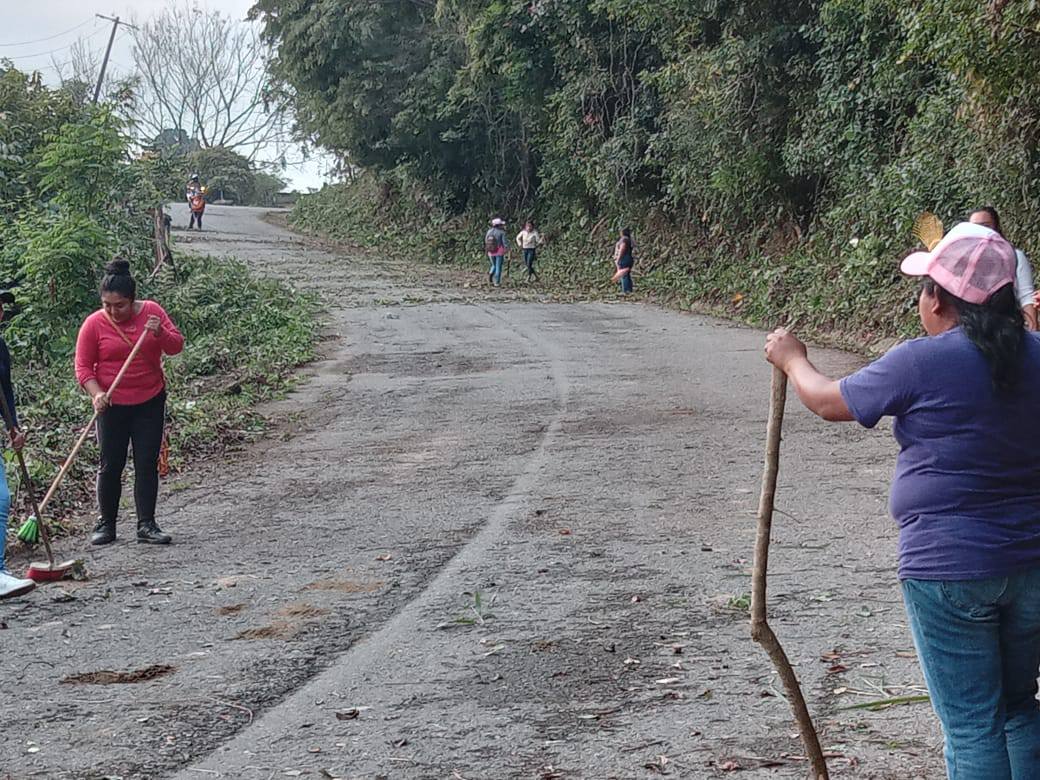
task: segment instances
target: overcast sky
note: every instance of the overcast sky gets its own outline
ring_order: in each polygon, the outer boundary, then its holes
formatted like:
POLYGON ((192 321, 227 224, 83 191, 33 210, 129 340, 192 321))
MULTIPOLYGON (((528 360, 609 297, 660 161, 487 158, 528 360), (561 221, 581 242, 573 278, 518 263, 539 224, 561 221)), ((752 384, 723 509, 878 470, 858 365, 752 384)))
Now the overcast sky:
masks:
MULTIPOLYGON (((24 71, 39 70, 48 82, 55 83, 57 79, 55 64, 68 62, 69 48, 79 39, 85 39, 90 46, 103 53, 113 24, 96 17, 97 13, 129 19, 143 20, 176 4, 182 0, 29 0, 1 0, 4 7, 3 21, 0 27, 0 58, 11 59, 17 68, 24 71)), ((109 66, 115 75, 126 75, 132 71, 133 61, 128 31, 121 29, 114 44, 109 66)), ((290 168, 285 174, 297 188, 321 187, 327 161, 308 163, 298 170, 290 168)), ((244 20, 254 0, 195 0, 191 5, 208 10, 217 10, 244 20)))

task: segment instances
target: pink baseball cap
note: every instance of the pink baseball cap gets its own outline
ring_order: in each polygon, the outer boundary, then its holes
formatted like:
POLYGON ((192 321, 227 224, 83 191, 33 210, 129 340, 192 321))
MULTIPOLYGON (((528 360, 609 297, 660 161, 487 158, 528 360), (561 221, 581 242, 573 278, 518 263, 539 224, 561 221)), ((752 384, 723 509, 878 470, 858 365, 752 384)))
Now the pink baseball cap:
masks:
POLYGON ((953 227, 936 245, 931 251, 913 253, 903 260, 900 267, 902 272, 910 276, 928 276, 949 293, 969 303, 984 304, 994 292, 1014 282, 1017 260, 1014 248, 997 232, 985 226, 963 222, 953 227))

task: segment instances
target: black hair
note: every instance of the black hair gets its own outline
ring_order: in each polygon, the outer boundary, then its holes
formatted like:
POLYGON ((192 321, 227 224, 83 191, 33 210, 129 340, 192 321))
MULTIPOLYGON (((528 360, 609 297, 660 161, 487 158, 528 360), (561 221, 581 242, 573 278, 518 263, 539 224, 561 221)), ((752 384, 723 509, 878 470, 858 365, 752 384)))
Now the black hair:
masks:
POLYGON ((986 213, 992 219, 995 231, 1002 236, 1004 235, 1002 229, 1000 218, 998 213, 995 207, 987 205, 972 210, 969 214, 969 220, 972 215, 979 213, 986 213))
POLYGON ((622 235, 627 238, 631 238, 631 229, 627 227, 623 227, 621 231, 622 235))
POLYGON ((953 295, 929 278, 925 278, 921 287, 930 294, 937 296, 944 307, 948 307, 957 313, 959 324, 967 337, 981 352, 989 366, 994 390, 999 393, 1012 390, 1018 382, 1021 369, 1021 354, 1025 338, 1025 326, 1023 314, 1014 291, 1014 285, 1009 283, 992 294, 984 304, 972 304, 953 295))
POLYGON ((131 300, 136 300, 136 282, 131 274, 129 261, 122 259, 113 259, 104 268, 105 274, 102 279, 100 286, 100 293, 111 292, 119 294, 131 300))

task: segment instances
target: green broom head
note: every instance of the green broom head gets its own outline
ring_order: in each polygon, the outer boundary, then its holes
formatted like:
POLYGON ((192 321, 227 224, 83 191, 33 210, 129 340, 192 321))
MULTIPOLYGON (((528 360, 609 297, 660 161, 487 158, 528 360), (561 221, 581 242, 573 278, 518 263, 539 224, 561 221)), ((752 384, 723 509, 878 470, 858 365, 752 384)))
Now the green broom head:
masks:
POLYGON ((30 515, 26 521, 21 525, 17 533, 17 538, 27 545, 34 545, 38 543, 40 538, 40 532, 39 523, 35 515, 30 515))

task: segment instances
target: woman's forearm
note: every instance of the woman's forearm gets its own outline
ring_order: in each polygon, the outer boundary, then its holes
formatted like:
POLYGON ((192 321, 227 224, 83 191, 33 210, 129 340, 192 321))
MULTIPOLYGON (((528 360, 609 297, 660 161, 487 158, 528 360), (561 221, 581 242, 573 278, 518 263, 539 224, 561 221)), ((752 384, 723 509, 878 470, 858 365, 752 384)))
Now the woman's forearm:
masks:
POLYGON ((800 399, 809 410, 828 421, 850 421, 854 419, 841 393, 839 381, 830 378, 818 371, 806 357, 798 357, 791 360, 786 367, 786 372, 800 399))
POLYGON ((1034 331, 1038 330, 1038 325, 1036 307, 1034 304, 1030 303, 1022 307, 1023 314, 1027 329, 1034 331))
POLYGON ((83 383, 83 388, 88 395, 92 398, 98 394, 104 392, 100 386, 96 379, 89 379, 83 383))

